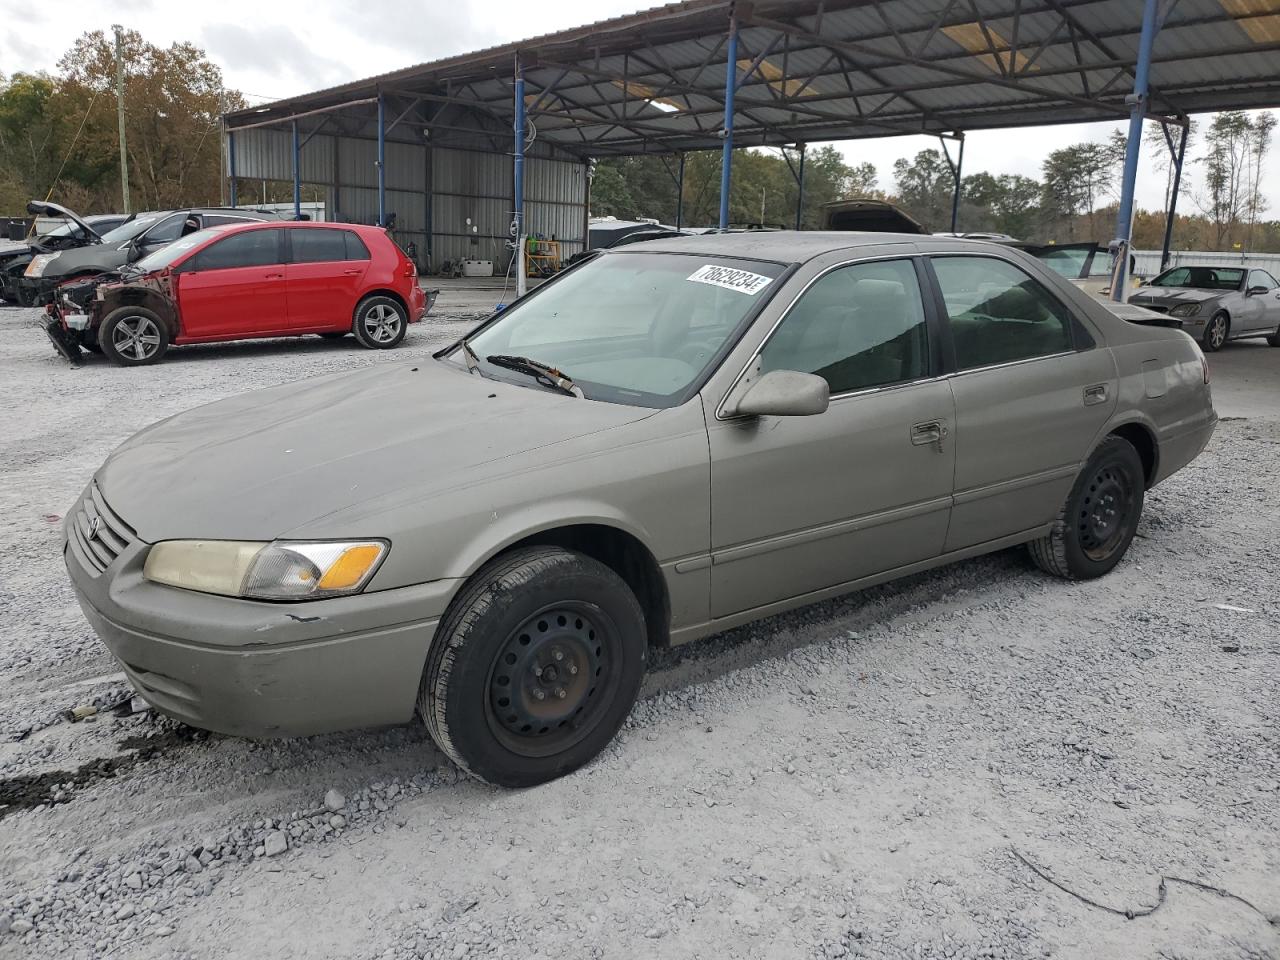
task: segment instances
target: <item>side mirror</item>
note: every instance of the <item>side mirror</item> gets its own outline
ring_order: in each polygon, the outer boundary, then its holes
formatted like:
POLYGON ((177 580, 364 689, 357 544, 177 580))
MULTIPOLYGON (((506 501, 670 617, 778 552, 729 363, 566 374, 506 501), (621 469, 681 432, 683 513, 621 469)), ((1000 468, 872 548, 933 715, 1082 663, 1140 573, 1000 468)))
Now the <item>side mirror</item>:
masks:
POLYGON ((1249 287, 1246 292, 1246 296, 1264 295, 1269 292, 1269 288, 1260 285, 1249 287))
POLYGON ((765 374, 747 390, 732 413, 739 416, 809 416, 824 413, 829 405, 829 387, 826 380, 816 375, 788 370, 775 370, 765 374))

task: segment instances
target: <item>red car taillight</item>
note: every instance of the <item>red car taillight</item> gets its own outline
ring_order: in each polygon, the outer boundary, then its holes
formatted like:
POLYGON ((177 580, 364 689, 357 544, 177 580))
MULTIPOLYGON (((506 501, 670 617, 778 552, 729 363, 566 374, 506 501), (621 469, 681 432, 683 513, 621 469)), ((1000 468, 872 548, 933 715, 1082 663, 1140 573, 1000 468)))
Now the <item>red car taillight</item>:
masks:
POLYGON ((402 275, 407 278, 413 278, 417 276, 417 270, 416 265, 413 261, 406 259, 404 262, 402 275))

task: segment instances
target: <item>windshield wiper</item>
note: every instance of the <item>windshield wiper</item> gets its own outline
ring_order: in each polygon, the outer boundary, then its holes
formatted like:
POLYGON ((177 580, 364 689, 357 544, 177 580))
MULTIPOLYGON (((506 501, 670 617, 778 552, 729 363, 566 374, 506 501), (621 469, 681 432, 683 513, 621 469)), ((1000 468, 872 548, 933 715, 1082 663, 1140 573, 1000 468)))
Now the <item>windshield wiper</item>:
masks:
POLYGON ((486 358, 487 362, 496 366, 520 372, 530 376, 543 385, 562 391, 576 397, 582 397, 583 393, 568 376, 555 368, 526 357, 505 355, 491 355, 486 358))

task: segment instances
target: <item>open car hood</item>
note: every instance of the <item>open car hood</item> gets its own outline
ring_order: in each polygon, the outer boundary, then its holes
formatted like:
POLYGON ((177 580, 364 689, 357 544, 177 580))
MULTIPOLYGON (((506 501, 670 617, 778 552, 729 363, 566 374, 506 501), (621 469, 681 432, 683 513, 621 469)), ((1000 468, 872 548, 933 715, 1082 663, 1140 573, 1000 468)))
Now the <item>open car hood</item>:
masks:
POLYGON ((86 236, 94 243, 102 243, 102 238, 89 224, 73 211, 58 204, 42 201, 33 200, 28 202, 26 209, 28 213, 34 216, 39 216, 69 219, 84 231, 86 236))

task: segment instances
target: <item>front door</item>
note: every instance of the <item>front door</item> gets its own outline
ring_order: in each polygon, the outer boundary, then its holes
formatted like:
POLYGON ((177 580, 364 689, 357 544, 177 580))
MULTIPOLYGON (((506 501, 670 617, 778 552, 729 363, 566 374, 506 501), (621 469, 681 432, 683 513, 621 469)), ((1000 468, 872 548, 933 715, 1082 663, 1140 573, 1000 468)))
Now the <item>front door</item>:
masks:
POLYGON ((291 251, 286 273, 286 291, 290 326, 296 330, 333 331, 351 328, 358 293, 370 263, 368 250, 354 232, 336 227, 311 226, 289 228, 288 235, 291 251))
POLYGON ((1096 348, 1086 330, 1048 289, 1010 261, 988 256, 937 256, 931 260, 943 300, 954 347, 956 372, 951 382, 956 404, 955 455, 955 502, 945 550, 955 550, 1020 533, 1052 521, 1056 517, 1091 446, 1115 407, 1118 384, 1115 364, 1108 351, 1096 348))
POLYGON ((1258 269, 1249 270, 1246 284, 1245 311, 1248 317, 1248 329, 1252 332, 1273 332, 1280 328, 1280 284, 1266 271, 1258 269))
POLYGON ((216 339, 261 336, 288 332, 284 266, 279 228, 253 228, 233 233, 210 244, 184 264, 178 278, 178 300, 183 340, 216 339))
POLYGON ((841 265, 818 278, 794 304, 759 352, 761 371, 785 369, 814 373, 827 379, 833 397, 828 411, 818 416, 715 419, 719 397, 706 397, 712 471, 712 617, 719 617, 803 595, 940 555, 949 519, 954 462, 952 394, 946 380, 937 380, 931 329, 926 317, 915 260, 905 258, 841 265))

